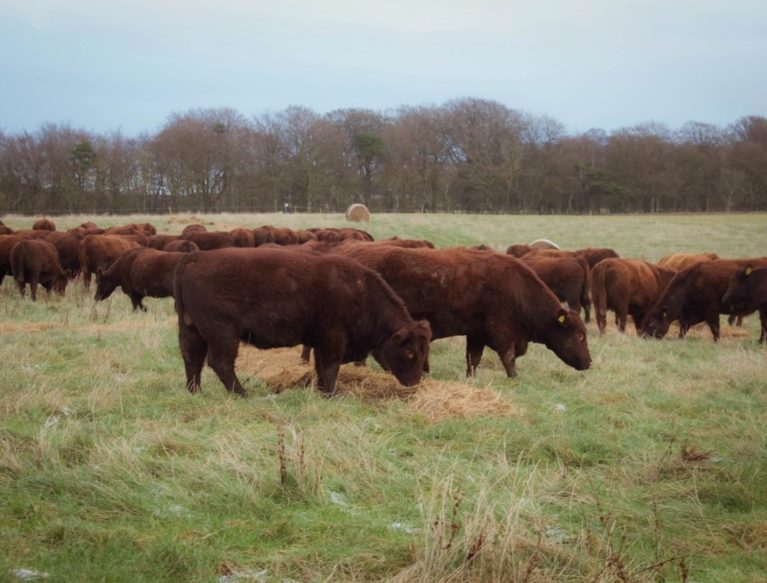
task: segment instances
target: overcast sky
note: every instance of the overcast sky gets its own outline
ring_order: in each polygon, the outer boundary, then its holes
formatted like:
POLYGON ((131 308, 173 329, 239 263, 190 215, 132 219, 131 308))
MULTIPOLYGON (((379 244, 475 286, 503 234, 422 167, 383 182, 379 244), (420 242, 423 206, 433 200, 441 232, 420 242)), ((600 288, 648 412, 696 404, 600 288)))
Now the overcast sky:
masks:
POLYGON ((767 0, 580 0, 272 0, 264 3, 258 0, 0 0, 0 129, 10 133, 36 129, 44 122, 63 123, 99 132, 121 129, 126 134, 157 130, 171 113, 202 107, 231 107, 248 116, 300 104, 320 112, 353 107, 387 110, 403 105, 441 104, 451 99, 469 96, 495 100, 520 111, 553 116, 575 133, 597 127, 609 130, 648 121, 661 122, 675 128, 690 120, 726 125, 745 115, 767 115, 767 0))

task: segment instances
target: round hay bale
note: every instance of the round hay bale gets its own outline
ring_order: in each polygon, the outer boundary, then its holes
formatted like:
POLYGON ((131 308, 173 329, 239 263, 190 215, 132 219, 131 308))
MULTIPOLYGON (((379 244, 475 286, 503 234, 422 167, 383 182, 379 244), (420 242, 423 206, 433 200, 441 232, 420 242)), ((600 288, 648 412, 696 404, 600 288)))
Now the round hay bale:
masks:
POLYGON ((534 248, 545 249, 561 249, 558 245, 551 241, 547 239, 538 239, 530 243, 530 246, 534 248))
POLYGON ((354 203, 347 208, 345 216, 348 221, 359 222, 369 222, 370 218, 370 213, 366 206, 362 204, 358 203, 354 203))

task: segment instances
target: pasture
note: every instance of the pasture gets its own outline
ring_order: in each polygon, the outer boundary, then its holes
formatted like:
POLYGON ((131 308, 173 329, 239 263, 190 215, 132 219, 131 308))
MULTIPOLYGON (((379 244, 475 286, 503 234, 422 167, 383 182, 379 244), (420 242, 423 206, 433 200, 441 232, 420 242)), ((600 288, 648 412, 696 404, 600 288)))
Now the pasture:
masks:
MULTIPOLYGON (((593 368, 578 373, 538 343, 518 363, 518 378, 507 380, 497 356, 487 349, 476 378, 466 380, 463 338, 432 343, 430 377, 416 390, 402 388, 369 361, 369 369, 342 367, 339 397, 328 400, 306 386, 310 376, 295 350, 241 350, 237 372, 251 395, 244 400, 229 394, 206 366, 200 395, 186 393, 172 300, 146 298, 148 313, 134 313, 122 291, 97 304, 76 281, 62 298, 41 293, 37 304, 21 298, 9 276, 0 290, 0 577, 13 581, 21 568, 47 574, 47 581, 400 581, 631 581, 765 581, 767 577, 767 349, 758 343, 758 317, 749 317, 742 329, 729 327, 722 317, 722 341, 715 345, 706 327, 697 327, 684 339, 646 340, 618 333, 611 323, 605 336, 588 324, 593 368)), ((714 251, 727 258, 767 254, 767 214, 579 217, 446 215, 377 215, 362 227, 378 238, 397 236, 429 239, 437 246, 488 244, 503 252, 508 244, 546 237, 567 248, 608 245, 624 256, 655 260, 674 251, 714 251)), ((294 228, 350 225, 339 215, 221 215, 199 216, 211 229, 272 224, 294 228)), ((52 218, 61 230, 91 219, 101 226, 150 221, 162 232, 179 232, 192 218, 183 216, 71 217, 52 218)), ((6 216, 3 222, 14 228, 30 227, 30 217, 6 216)))

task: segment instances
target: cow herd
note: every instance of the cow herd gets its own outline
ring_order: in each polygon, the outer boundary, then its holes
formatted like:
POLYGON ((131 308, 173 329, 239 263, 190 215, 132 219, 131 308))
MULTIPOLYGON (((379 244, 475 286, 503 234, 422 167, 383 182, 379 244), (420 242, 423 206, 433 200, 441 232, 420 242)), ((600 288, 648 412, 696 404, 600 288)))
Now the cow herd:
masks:
POLYGON ((466 374, 474 375, 486 346, 498 354, 508 377, 516 375, 516 359, 526 353, 529 342, 542 343, 568 365, 580 371, 591 367, 586 328, 593 304, 598 330, 605 331, 607 310, 614 311, 618 330, 624 332, 630 314, 639 336, 663 338, 673 322, 679 322, 681 338, 696 323, 705 322, 718 340, 720 313, 735 318, 759 310, 762 343, 767 335, 767 258, 721 259, 715 254, 674 254, 654 263, 642 260, 621 258, 611 249, 558 250, 512 244, 504 255, 484 246, 437 249, 428 241, 393 238, 375 241, 367 232, 350 228, 287 229, 268 226, 211 232, 202 225, 188 225, 180 235, 158 234, 149 222, 102 229, 91 222, 60 232, 50 220, 41 219, 30 229, 14 231, 0 223, 0 283, 10 272, 23 297, 27 283, 35 300, 38 285, 63 294, 68 281, 81 275, 86 290, 96 276, 95 300, 107 299, 119 286, 138 310, 146 297, 173 297, 178 318, 179 344, 190 392, 198 391, 205 359, 229 391, 246 394, 233 368, 240 341, 264 349, 302 345, 306 361, 313 349, 318 389, 332 395, 341 363, 363 362, 370 354, 403 385, 415 385, 429 369, 429 342, 449 336, 466 336, 466 374))

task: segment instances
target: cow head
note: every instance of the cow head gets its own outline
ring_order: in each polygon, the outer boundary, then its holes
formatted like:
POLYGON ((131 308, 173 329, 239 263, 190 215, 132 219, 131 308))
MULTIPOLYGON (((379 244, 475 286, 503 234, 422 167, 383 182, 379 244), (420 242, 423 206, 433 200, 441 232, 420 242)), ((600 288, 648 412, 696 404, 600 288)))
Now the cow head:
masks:
POLYGON ((96 272, 96 290, 94 298, 97 302, 108 298, 119 285, 118 278, 113 273, 111 269, 109 269, 105 272, 99 267, 96 272))
POLYGON ((667 333, 671 323, 674 319, 668 306, 663 304, 655 306, 649 311, 641 324, 642 336, 646 338, 651 337, 658 339, 662 339, 667 333))
POLYGON ((552 321, 547 323, 545 339, 545 345, 551 350, 565 363, 578 370, 585 370, 590 367, 591 359, 587 341, 587 332, 584 324, 576 312, 559 309, 552 321))
POLYGON ((746 313, 756 309, 756 290, 767 281, 767 271, 762 269, 758 270, 755 273, 752 265, 748 265, 736 272, 731 278, 726 292, 723 297, 723 305, 730 309, 731 313, 746 313))
POLYGON ((432 334, 430 325, 427 321, 421 320, 406 324, 385 341, 381 347, 380 353, 386 366, 403 386, 412 386, 419 383, 424 369, 424 364, 428 362, 429 346, 432 334))
POLYGON ((63 296, 65 292, 68 282, 67 274, 62 270, 54 279, 52 283, 51 290, 56 292, 63 296))

